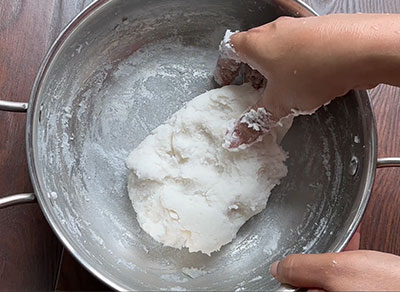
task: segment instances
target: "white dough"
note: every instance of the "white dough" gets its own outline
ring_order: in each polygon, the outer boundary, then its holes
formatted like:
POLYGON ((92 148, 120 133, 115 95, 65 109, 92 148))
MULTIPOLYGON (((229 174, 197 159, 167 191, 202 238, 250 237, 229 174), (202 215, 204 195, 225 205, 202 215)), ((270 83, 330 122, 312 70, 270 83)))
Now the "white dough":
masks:
POLYGON ((282 127, 278 126, 260 142, 248 149, 236 152, 227 151, 222 146, 227 128, 250 106, 258 100, 260 92, 246 84, 241 86, 228 86, 207 92, 195 98, 175 114, 164 124, 155 129, 130 155, 127 162, 130 172, 128 185, 130 198, 137 215, 137 219, 141 227, 156 240, 167 246, 178 248, 187 247, 190 252, 200 251, 209 255, 234 239, 239 229, 249 218, 262 211, 265 207, 271 191, 288 172, 284 162, 287 156, 278 143, 290 126, 291 120, 282 127))

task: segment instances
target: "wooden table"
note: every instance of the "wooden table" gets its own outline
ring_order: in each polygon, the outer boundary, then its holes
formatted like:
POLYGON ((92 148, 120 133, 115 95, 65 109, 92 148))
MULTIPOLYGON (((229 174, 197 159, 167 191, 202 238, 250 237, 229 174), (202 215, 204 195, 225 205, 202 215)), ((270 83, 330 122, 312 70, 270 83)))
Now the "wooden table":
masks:
MULTIPOLYGON (((0 5, 0 99, 16 101, 27 101, 34 78, 41 61, 52 42, 64 26, 92 0, 1 0, 0 5)), ((31 204, 0 210, 0 290, 53 290, 56 286, 56 280, 62 252, 62 247, 52 232, 37 205, 31 204)), ((384 169, 377 171, 376 181, 371 200, 362 222, 361 235, 361 248, 390 252, 400 256, 400 169, 384 169)), ((25 130, 25 115, 0 112, 0 196, 16 193, 32 191, 27 169, 24 140, 25 130)), ((377 119, 379 142, 379 156, 400 155, 400 90, 389 86, 381 86, 371 91, 371 95, 377 119)), ((320 14, 347 12, 361 12, 400 13, 400 0, 306 0, 320 14)), ((107 288, 96 280, 68 255, 65 253, 57 288, 64 290, 102 290, 107 288)))

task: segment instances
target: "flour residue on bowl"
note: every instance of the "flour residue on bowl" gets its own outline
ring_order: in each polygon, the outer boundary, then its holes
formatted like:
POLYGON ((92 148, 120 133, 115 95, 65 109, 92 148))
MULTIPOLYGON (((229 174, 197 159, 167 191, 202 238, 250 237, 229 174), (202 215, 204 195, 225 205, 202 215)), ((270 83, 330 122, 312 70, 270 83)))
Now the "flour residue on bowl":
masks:
MULTIPOLYGON (((249 149, 236 152, 231 152, 222 147, 226 130, 231 121, 237 118, 245 110, 259 99, 260 92, 247 83, 241 86, 229 86, 209 91, 195 98, 175 114, 164 124, 155 129, 129 156, 127 164, 131 171, 128 183, 129 195, 137 215, 137 219, 141 227, 156 240, 167 246, 178 248, 187 247, 191 253, 199 251, 209 255, 234 239, 240 227, 249 219, 264 210, 272 190, 288 172, 284 163, 288 154, 279 146, 278 126, 249 149)), ((291 124, 290 122, 279 130, 287 131, 291 124)))
MULTIPOLYGON (((318 228, 311 219, 332 216, 333 220, 320 221, 333 227, 332 221, 342 222, 334 209, 341 183, 335 177, 340 176, 341 162, 335 153, 338 147, 333 141, 335 136, 326 130, 333 125, 313 118, 313 123, 319 126, 317 134, 328 136, 329 163, 332 181, 338 188, 331 191, 319 185, 323 180, 311 181, 305 177, 304 198, 298 205, 305 218, 280 211, 279 204, 287 206, 298 196, 290 181, 285 180, 285 189, 278 187, 270 199, 271 208, 245 224, 237 235, 236 240, 211 257, 164 247, 141 230, 130 205, 125 184, 128 172, 124 164, 125 158, 146 136, 194 97, 213 87, 212 74, 217 57, 218 44, 227 26, 244 30, 235 10, 218 9, 218 2, 208 4, 215 5, 214 11, 194 11, 189 7, 166 11, 161 2, 154 3, 157 9, 152 10, 142 9, 127 21, 122 21, 124 11, 99 24, 106 29, 102 35, 89 30, 81 32, 84 40, 69 39, 62 52, 67 58, 64 63, 49 69, 47 87, 43 89, 43 96, 36 118, 38 129, 34 137, 38 141, 36 166, 42 179, 41 185, 46 191, 43 204, 57 221, 57 227, 65 233, 69 241, 86 262, 102 271, 106 269, 117 278, 122 274, 136 275, 126 280, 126 291, 133 287, 148 290, 186 289, 194 285, 203 289, 220 290, 220 281, 215 281, 216 277, 234 289, 251 290, 277 285, 265 271, 277 255, 302 251, 308 239, 317 236, 325 240, 324 228, 318 228), (193 278, 182 273, 182 267, 202 269, 208 274, 193 278), (169 282, 177 276, 189 280, 179 284, 169 282), (304 206, 314 200, 315 195, 315 201, 324 202, 333 197, 328 204, 313 203, 309 209, 304 206), (293 221, 298 222, 299 228, 290 232, 288 227, 293 221), (276 232, 277 223, 284 227, 276 237, 269 234, 276 232), (160 279, 163 274, 174 275, 169 278, 160 279), (155 279, 150 284, 143 279, 155 279), (135 129, 128 134, 125 129, 135 129), (305 239, 298 238, 300 232, 305 239), (58 197, 51 196, 54 191, 58 197), (195 31, 192 27, 202 28, 195 31)), ((311 129, 301 128, 298 132, 315 144, 320 142, 311 129)), ((260 11, 260 19, 269 16, 264 13, 268 2, 262 1, 253 6, 251 13, 260 11)), ((321 239, 313 241, 314 246, 307 246, 312 252, 321 247, 321 239)), ((321 178, 326 177, 325 169, 321 166, 321 178)), ((304 155, 316 153, 303 148, 304 155)), ((294 150, 290 153, 297 153, 299 160, 303 156, 294 150)), ((314 165, 320 167, 321 157, 314 165)), ((250 2, 240 2, 235 8, 250 2)), ((312 172, 305 161, 303 166, 312 172)), ((289 168, 294 164, 288 159, 289 168)), ((290 140, 284 147, 290 148, 290 140)), ((151 5, 152 1, 143 4, 151 5)))

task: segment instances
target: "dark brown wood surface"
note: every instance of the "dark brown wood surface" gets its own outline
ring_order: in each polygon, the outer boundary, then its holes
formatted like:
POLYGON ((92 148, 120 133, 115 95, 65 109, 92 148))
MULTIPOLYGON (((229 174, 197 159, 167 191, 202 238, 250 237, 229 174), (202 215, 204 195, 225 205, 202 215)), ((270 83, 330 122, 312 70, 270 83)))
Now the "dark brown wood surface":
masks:
MULTIPOLYGON (((0 99, 19 101, 27 101, 36 72, 46 51, 62 28, 81 10, 92 1, 90 0, 1 0, 0 5, 0 99)), ((62 247, 52 232, 36 204, 30 204, 0 210, 0 290, 53 290, 55 285, 62 247)), ((377 171, 376 181, 371 200, 362 222, 361 235, 361 248, 374 249, 394 253, 400 256, 400 169, 383 169, 377 171)), ((25 114, 20 114, 0 112, 0 196, 16 193, 32 191, 27 170, 24 139, 25 129, 25 114)), ((400 155, 400 89, 384 86, 380 86, 371 92, 377 118, 379 142, 379 157, 400 155)), ((310 5, 321 14, 334 13, 372 12, 387 13, 400 13, 400 0, 306 0, 310 5)), ((89 274, 69 255, 65 253, 59 278, 58 288, 64 290, 103 290, 108 289, 89 274)))
MULTIPOLYGON (((60 31, 71 18, 84 8, 85 1, 29 0, 1 0, 0 5, 0 99, 16 101, 28 101, 31 88, 40 63, 50 45, 60 31)), ((50 228, 37 204, 29 204, 0 210, 0 290, 10 291, 33 290, 53 290, 55 285, 62 247, 50 228)), ((32 190, 28 174, 25 150, 25 114, 20 114, 0 112, 0 196, 24 192, 31 192, 32 190)))
MULTIPOLYGON (((361 243, 360 247, 363 249, 370 249, 388 252, 400 255, 400 168, 389 168, 387 169, 378 169, 375 179, 375 183, 369 205, 361 223, 361 243)), ((381 85, 369 92, 372 99, 377 122, 378 136, 378 157, 400 156, 400 89, 384 85, 381 85)), ((400 13, 400 0, 306 0, 306 2, 321 14, 340 13, 400 13)))

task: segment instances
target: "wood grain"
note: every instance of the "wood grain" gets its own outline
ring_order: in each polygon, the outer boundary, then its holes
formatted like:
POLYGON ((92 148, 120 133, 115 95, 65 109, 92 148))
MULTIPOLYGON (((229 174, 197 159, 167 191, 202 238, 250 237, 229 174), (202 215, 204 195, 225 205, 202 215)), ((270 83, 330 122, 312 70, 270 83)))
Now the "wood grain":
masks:
MULTIPOLYGON (((362 222, 361 237, 361 247, 367 249, 371 249, 389 252, 400 255, 400 182, 400 168, 395 169, 383 169, 377 170, 377 174, 373 191, 369 205, 362 222)), ((394 156, 400 156, 400 117, 398 114, 400 111, 400 89, 388 86, 380 86, 370 92, 372 98, 377 121, 379 143, 378 148, 378 154, 381 157, 394 156)))
POLYGON ((325 14, 344 13, 398 13, 400 9, 400 0, 302 0, 308 4, 317 11, 321 15, 325 14))
POLYGON ((110 291, 110 288, 104 284, 96 278, 78 263, 68 251, 64 250, 61 267, 59 275, 56 289, 60 291, 110 291))
MULTIPOLYGON (((85 1, 78 5, 78 1, 31 0, 27 1, 17 0, 2 0, 0 4, 0 98, 5 100, 20 101, 28 101, 31 88, 40 63, 53 39, 68 20, 84 7, 85 1), (72 1, 76 6, 71 6, 72 1)), ((0 211, 0 290, 8 291, 25 290, 50 290, 54 289, 62 247, 47 223, 37 204, 33 204, 7 208, 0 211)), ((22 192, 31 192, 32 190, 28 174, 25 149, 25 114, 20 114, 0 112, 0 196, 22 192)))
MULTIPOLYGON (((36 72, 46 51, 63 27, 80 11, 93 0, 2 0, 0 4, 0 99, 19 101, 27 101, 36 72)), ((53 290, 61 247, 49 227, 37 205, 33 204, 0 210, 0 290, 53 290)), ((377 171, 376 181, 370 203, 362 222, 361 235, 361 248, 376 249, 400 255, 400 169, 383 169, 377 171)), ((25 115, 0 112, 0 196, 14 193, 31 191, 26 162, 24 141, 25 127, 25 115)), ((370 92, 377 119, 379 142, 379 156, 400 155, 400 90, 389 86, 380 86, 370 92)), ((400 0, 306 0, 319 14, 364 12, 371 13, 400 13, 400 0)), ((59 290, 107 290, 107 288, 87 272, 66 252, 60 272, 59 290)))
MULTIPOLYGON (((376 179, 369 205, 363 218, 361 226, 361 249, 369 249, 378 250, 400 255, 400 168, 396 169, 383 169, 377 170, 376 179)), ((369 92, 372 100, 377 122, 379 144, 378 147, 378 157, 396 156, 400 156, 400 107, 400 89, 385 85, 381 85, 369 92)), ((369 13, 400 13, 400 0, 358 0, 354 1, 344 0, 307 0, 305 2, 312 6, 316 11, 322 14, 339 13, 354 13, 358 12, 369 13)))

